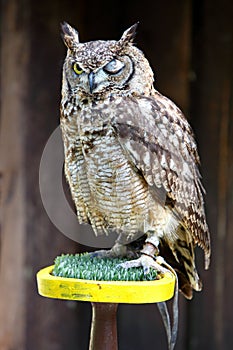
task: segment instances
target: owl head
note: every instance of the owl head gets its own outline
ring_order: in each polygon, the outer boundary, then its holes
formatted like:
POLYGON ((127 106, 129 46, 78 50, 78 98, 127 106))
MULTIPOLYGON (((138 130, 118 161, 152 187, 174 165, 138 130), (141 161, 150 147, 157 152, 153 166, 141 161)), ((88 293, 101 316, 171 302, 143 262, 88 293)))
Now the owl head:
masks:
POLYGON ((125 31, 119 41, 111 40, 105 41, 101 40, 80 43, 78 32, 66 22, 62 26, 62 34, 64 42, 68 49, 63 69, 63 89, 66 88, 70 94, 78 94, 82 96, 96 97, 108 93, 120 93, 142 95, 149 94, 153 84, 153 73, 147 60, 141 51, 132 44, 136 33, 137 24, 135 24, 125 31))

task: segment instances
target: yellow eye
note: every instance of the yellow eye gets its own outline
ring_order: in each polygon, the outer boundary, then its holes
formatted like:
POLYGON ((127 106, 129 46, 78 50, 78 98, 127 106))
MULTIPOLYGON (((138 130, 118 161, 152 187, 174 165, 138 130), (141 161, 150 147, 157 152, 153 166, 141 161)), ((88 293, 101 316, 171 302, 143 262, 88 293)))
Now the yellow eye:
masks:
POLYGON ((83 72, 82 68, 76 63, 74 63, 73 68, 74 72, 78 75, 82 74, 83 72))

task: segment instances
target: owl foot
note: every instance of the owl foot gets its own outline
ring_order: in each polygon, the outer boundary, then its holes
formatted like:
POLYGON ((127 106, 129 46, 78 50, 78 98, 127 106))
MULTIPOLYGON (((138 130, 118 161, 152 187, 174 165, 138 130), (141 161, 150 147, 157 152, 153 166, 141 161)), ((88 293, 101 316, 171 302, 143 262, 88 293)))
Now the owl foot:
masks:
POLYGON ((148 274, 150 272, 150 268, 154 269, 155 270, 159 273, 163 274, 168 272, 171 273, 168 269, 162 266, 162 264, 166 264, 164 260, 161 256, 155 255, 159 252, 157 247, 158 243, 158 239, 153 237, 147 238, 147 239, 143 248, 141 251, 141 255, 139 258, 132 260, 127 261, 123 263, 119 264, 119 266, 127 269, 133 267, 143 267, 144 273, 144 274, 148 274))
POLYGON ((150 268, 154 269, 160 273, 164 274, 168 272, 171 273, 169 270, 161 265, 164 261, 164 260, 162 257, 158 256, 154 258, 151 256, 146 255, 142 254, 139 258, 132 260, 127 261, 118 265, 120 267, 127 269, 134 267, 143 267, 144 273, 144 274, 148 274, 150 272, 150 268))
POLYGON ((128 257, 130 258, 132 254, 128 250, 126 246, 118 243, 115 243, 113 247, 109 250, 99 250, 89 253, 90 257, 105 258, 115 258, 128 257))

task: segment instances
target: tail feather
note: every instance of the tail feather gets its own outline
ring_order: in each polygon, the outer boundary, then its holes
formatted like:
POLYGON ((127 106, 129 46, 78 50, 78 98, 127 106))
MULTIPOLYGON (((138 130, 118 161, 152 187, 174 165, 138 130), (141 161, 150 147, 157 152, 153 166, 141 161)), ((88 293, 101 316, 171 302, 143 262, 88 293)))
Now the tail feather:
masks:
POLYGON ((191 299, 193 295, 193 290, 198 291, 202 291, 202 283, 199 277, 196 269, 195 262, 194 248, 193 243, 189 237, 188 233, 181 229, 181 234, 179 231, 179 239, 173 242, 166 242, 165 240, 161 240, 160 253, 164 258, 175 270, 178 276, 179 288, 184 295, 187 299, 191 299))
MULTIPOLYGON (((170 240, 166 240, 166 238, 160 238, 159 253, 165 260, 168 264, 172 266, 176 272, 178 277, 179 289, 182 293, 187 299, 192 299, 193 295, 193 290, 197 291, 201 291, 202 287, 202 283, 198 275, 195 264, 194 244, 190 235, 181 225, 178 230, 177 235, 178 239, 174 241, 170 240)), ((135 257, 140 256, 140 252, 147 236, 143 235, 141 238, 127 245, 129 251, 131 251, 135 257)))

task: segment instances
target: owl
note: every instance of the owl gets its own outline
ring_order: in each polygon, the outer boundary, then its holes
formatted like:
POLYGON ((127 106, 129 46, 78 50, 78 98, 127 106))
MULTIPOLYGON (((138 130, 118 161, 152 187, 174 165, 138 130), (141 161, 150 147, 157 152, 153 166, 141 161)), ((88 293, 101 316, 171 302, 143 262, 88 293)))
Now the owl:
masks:
POLYGON ((151 267, 164 272, 160 257, 169 263, 177 273, 180 291, 188 298, 192 298, 193 290, 199 291, 202 287, 195 265, 194 247, 199 246, 203 249, 205 257, 205 268, 208 269, 210 258, 210 237, 205 215, 203 197, 204 192, 199 171, 199 159, 197 147, 191 127, 178 107, 170 100, 158 92, 153 86, 154 78, 150 64, 142 52, 133 43, 137 26, 136 24, 127 29, 119 40, 80 42, 78 32, 66 22, 62 26, 62 35, 68 52, 64 62, 62 84, 61 113, 60 123, 63 137, 65 158, 64 170, 76 208, 79 222, 91 225, 96 235, 116 233, 118 238, 111 250, 98 252, 99 256, 123 256, 131 257, 122 267, 142 266, 146 274, 151 267))

